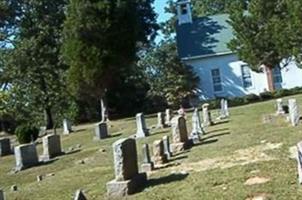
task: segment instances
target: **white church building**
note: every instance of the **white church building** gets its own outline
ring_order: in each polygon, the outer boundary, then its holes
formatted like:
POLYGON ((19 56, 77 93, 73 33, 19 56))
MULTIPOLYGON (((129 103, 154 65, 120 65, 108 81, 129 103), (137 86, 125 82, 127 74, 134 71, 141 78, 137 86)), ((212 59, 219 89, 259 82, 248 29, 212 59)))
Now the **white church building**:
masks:
MULTIPOLYGON (((194 19, 192 18, 191 5, 190 0, 179 0, 177 5, 178 21, 176 26, 178 54, 183 62, 187 65, 192 66, 194 71, 200 78, 200 88, 202 92, 200 99, 204 100, 222 97, 233 97, 242 96, 250 94, 258 94, 269 90, 266 72, 255 72, 251 70, 247 64, 239 59, 236 54, 229 49, 227 45, 233 37, 232 27, 227 21, 229 16, 226 14, 202 17, 194 19)), ((298 68, 296 64, 293 62, 283 67, 274 69, 273 74, 274 87, 277 89, 283 88, 288 89, 302 86, 302 69, 298 68)))

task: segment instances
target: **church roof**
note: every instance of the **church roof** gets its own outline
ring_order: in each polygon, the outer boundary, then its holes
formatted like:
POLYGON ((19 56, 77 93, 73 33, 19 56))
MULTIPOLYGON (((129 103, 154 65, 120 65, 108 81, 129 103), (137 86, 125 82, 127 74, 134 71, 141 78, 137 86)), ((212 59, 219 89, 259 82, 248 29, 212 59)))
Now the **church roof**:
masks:
POLYGON ((232 29, 231 25, 227 22, 228 18, 228 14, 222 14, 220 15, 208 16, 194 19, 192 23, 181 24, 176 26, 178 51, 180 58, 185 59, 189 59, 201 57, 205 57, 224 54, 232 53, 230 49, 227 46, 227 45, 233 37, 232 29))

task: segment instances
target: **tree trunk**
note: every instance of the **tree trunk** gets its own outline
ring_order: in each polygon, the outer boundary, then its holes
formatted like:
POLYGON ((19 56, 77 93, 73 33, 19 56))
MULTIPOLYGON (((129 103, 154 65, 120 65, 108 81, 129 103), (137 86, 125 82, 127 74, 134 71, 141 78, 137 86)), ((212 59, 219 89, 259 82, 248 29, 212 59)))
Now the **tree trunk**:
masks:
POLYGON ((49 129, 53 129, 54 125, 52 116, 51 109, 52 108, 48 107, 46 108, 45 109, 46 124, 46 129, 49 130, 49 129))
POLYGON ((273 92, 275 89, 273 77, 273 67, 270 65, 265 65, 265 70, 267 78, 268 86, 268 90, 271 92, 273 92))

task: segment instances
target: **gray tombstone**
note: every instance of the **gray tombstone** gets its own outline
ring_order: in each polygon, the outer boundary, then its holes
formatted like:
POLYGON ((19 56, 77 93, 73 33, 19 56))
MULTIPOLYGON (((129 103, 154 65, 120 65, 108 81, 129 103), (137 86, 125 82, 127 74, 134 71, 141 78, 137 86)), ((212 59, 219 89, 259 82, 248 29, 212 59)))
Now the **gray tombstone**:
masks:
POLYGON ((105 122, 99 122, 98 124, 97 122, 95 129, 95 133, 96 139, 103 139, 108 138, 108 132, 107 123, 105 122))
POLYGON ((219 119, 225 119, 229 117, 228 105, 228 101, 225 99, 221 99, 220 103, 221 105, 220 114, 219 119))
POLYGON ((137 191, 138 187, 143 186, 146 182, 147 178, 145 173, 138 174, 137 152, 136 147, 136 143, 135 139, 128 138, 126 139, 121 139, 116 141, 113 145, 114 163, 115 175, 115 179, 111 181, 106 184, 108 197, 114 199, 119 199, 129 194, 131 194, 137 191))
POLYGON ((151 160, 150 155, 149 145, 148 144, 144 144, 142 149, 143 157, 143 162, 141 166, 142 173, 143 172, 149 172, 153 170, 154 170, 154 164, 151 160))
POLYGON ((71 133, 72 131, 72 129, 70 121, 68 119, 64 119, 63 122, 63 134, 67 134, 67 135, 71 133))
POLYGON ((185 117, 177 116, 172 119, 172 142, 170 146, 171 150, 173 154, 178 153, 186 149, 188 144, 188 135, 187 130, 185 117))
POLYGON ((296 99, 290 99, 288 100, 289 104, 289 118, 292 125, 293 126, 297 126, 299 124, 300 116, 299 108, 297 104, 296 99))
POLYGON ((298 168, 298 178, 299 184, 302 184, 302 142, 299 142, 297 145, 297 162, 298 166, 297 164, 298 168))
POLYGON ((165 128, 165 117, 164 113, 160 112, 157 114, 157 124, 156 128, 160 129, 161 128, 165 128))
POLYGON ((203 127, 207 127, 213 124, 212 120, 211 119, 211 115, 209 111, 209 104, 205 103, 207 104, 203 104, 202 106, 203 118, 203 127))
POLYGON ((34 166, 38 165, 39 163, 38 157, 35 144, 25 144, 17 146, 16 145, 14 152, 15 152, 16 166, 16 170, 18 171, 34 166))
POLYGON ((0 200, 5 200, 5 196, 3 191, 4 190, 0 189, 0 200))
POLYGON ((164 151, 164 145, 162 140, 155 140, 153 143, 153 161, 155 165, 161 165, 167 162, 167 157, 164 151))
POLYGON ((60 135, 50 134, 52 135, 47 135, 43 137, 42 142, 43 140, 43 153, 42 158, 45 162, 46 161, 62 154, 61 142, 60 135))
POLYGON ((285 114, 284 110, 283 109, 283 102, 282 98, 280 98, 276 100, 276 106, 277 110, 276 113, 277 115, 281 115, 285 114))
POLYGON ((84 194, 81 190, 77 190, 75 194, 74 200, 87 200, 86 196, 84 194))
POLYGON ((137 127, 136 138, 140 138, 147 137, 149 134, 149 132, 146 126, 145 119, 143 113, 138 113, 136 116, 136 123, 137 127))
POLYGON ((164 152, 166 155, 167 159, 169 159, 173 156, 172 155, 170 148, 170 145, 169 136, 165 136, 162 138, 164 147, 164 152))
POLYGON ((192 127, 191 138, 193 143, 195 144, 200 143, 202 135, 204 134, 204 131, 201 125, 201 122, 199 112, 197 108, 195 108, 192 116, 192 127))
POLYGON ((4 138, 0 139, 0 157, 3 156, 4 156, 8 155, 12 153, 11 150, 10 139, 8 138, 4 138))
POLYGON ((170 109, 166 109, 165 114, 165 125, 167 126, 171 126, 172 112, 170 109))

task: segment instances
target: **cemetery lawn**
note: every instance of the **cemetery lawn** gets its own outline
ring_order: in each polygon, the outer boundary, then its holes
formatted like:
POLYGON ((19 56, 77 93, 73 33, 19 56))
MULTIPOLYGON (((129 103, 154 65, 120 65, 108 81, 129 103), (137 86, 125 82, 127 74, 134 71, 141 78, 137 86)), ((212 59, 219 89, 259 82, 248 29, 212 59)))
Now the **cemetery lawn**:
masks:
MULTIPOLYGON (((263 116, 275 113, 275 101, 274 100, 229 109, 231 116, 229 121, 215 121, 219 123, 207 129, 207 133, 203 138, 203 144, 195 146, 184 153, 176 156, 166 167, 150 173, 148 185, 140 192, 127 198, 131 200, 160 200, 177 199, 186 200, 241 199, 251 199, 259 195, 271 199, 285 200, 292 199, 302 199, 302 191, 297 180, 297 165, 296 160, 290 157, 289 149, 302 139, 302 125, 293 128, 281 117, 273 117, 271 121, 263 124, 263 116), (246 180, 257 177, 266 180, 262 184, 246 185, 246 180)), ((113 137, 100 141, 93 141, 93 124, 77 126, 77 131, 68 136, 62 136, 62 146, 64 150, 81 145, 80 150, 70 154, 61 156, 51 163, 31 168, 15 174, 9 172, 15 164, 14 155, 0 158, 0 188, 4 189, 8 200, 70 200, 77 189, 82 188, 89 199, 94 200, 106 199, 106 183, 114 178, 112 154, 112 143, 118 139, 129 136, 135 133, 135 123, 134 118, 111 121, 109 131, 113 137), (47 175, 41 182, 37 182, 36 177, 40 175, 47 175), (9 190, 12 185, 18 185, 18 191, 14 192, 9 190), (81 164, 82 159, 85 163, 81 164)), ((139 156, 141 152, 141 147, 144 142, 151 144, 154 140, 161 138, 166 134, 171 135, 171 129, 167 128, 161 130, 151 129, 151 136, 145 139, 139 139, 137 144, 139 156)), ((156 115, 146 116, 147 127, 156 126, 156 115)), ((191 125, 191 112, 187 117, 188 121, 187 126, 190 133, 191 125)), ((294 96, 299 104, 302 108, 302 95, 294 96)), ((42 145, 38 144, 39 155, 42 153, 42 145)), ((217 117, 217 111, 212 111, 213 119, 217 117)))

